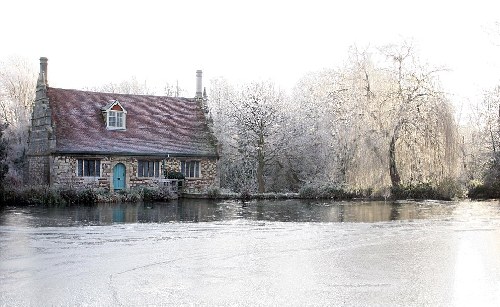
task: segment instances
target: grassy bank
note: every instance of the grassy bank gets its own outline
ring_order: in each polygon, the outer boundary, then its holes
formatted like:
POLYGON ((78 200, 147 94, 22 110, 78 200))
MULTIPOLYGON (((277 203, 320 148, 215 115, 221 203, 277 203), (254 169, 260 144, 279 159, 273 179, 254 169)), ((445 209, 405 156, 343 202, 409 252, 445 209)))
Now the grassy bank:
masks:
POLYGON ((99 203, 136 202, 167 201, 176 198, 177 195, 164 188, 142 188, 127 190, 116 192, 110 192, 106 190, 98 189, 83 189, 65 188, 57 189, 46 186, 31 186, 12 189, 6 189, 0 193, 0 198, 2 206, 8 205, 17 205, 28 206, 32 205, 53 206, 62 206, 83 205, 90 206, 99 203))
POLYGON ((472 199, 500 199, 500 183, 495 183, 491 184, 480 184, 474 185, 469 188, 468 197, 472 199))
MULTIPOLYGON (((421 183, 409 185, 402 185, 392 188, 387 188, 374 191, 373 189, 350 189, 345 187, 328 184, 309 184, 302 187, 298 193, 253 193, 246 191, 238 193, 218 188, 210 188, 204 193, 182 193, 180 197, 189 198, 212 199, 237 199, 241 200, 260 199, 321 199, 344 200, 362 199, 371 200, 383 200, 424 199, 447 200, 464 197, 464 192, 460 185, 454 181, 444 181, 439 184, 421 183)), ((114 192, 98 189, 76 189, 70 188, 56 189, 45 186, 34 186, 11 189, 7 189, 0 193, 0 206, 11 205, 24 205, 61 206, 83 205, 90 206, 99 203, 142 202, 153 202, 158 201, 162 202, 177 198, 177 195, 164 188, 139 188, 114 192)), ((475 185, 469 188, 469 197, 473 199, 483 199, 500 198, 500 185, 493 186, 475 185)))

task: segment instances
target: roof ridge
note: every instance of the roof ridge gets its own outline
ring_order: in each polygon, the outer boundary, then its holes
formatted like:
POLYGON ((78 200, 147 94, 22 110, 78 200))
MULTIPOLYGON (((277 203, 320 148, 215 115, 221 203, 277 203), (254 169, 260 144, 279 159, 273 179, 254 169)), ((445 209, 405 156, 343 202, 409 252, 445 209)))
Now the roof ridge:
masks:
POLYGON ((82 92, 87 93, 96 94, 117 95, 130 97, 135 96, 146 97, 167 98, 183 100, 196 101, 196 98, 180 97, 162 95, 140 94, 134 94, 118 93, 99 91, 91 90, 73 89, 54 87, 47 87, 47 89, 57 90, 70 91, 82 92))

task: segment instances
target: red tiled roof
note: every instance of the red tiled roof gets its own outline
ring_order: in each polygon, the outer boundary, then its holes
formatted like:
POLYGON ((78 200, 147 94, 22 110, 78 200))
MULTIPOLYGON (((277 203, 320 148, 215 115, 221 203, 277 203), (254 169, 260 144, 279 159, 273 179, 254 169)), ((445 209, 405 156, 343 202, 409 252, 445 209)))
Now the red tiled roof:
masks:
POLYGON ((48 88, 47 95, 49 99, 56 136, 56 151, 62 153, 112 153, 117 154, 158 155, 217 156, 215 140, 206 124, 204 114, 199 103, 194 99, 157 96, 104 93, 54 88, 48 88), (105 121, 101 109, 113 100, 118 100, 127 112, 126 119, 126 130, 107 130, 105 121))

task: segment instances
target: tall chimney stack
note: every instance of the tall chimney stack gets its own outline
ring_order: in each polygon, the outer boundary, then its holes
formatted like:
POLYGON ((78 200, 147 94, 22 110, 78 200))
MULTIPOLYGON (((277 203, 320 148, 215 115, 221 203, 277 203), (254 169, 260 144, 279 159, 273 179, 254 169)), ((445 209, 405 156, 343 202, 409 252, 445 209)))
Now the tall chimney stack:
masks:
POLYGON ((202 94, 203 96, 202 89, 202 70, 197 70, 196 73, 196 93, 195 98, 202 99, 202 94))
POLYGON ((45 81, 45 85, 48 86, 48 78, 47 69, 48 63, 47 65, 48 59, 45 57, 41 57, 40 60, 40 74, 42 74, 45 81))

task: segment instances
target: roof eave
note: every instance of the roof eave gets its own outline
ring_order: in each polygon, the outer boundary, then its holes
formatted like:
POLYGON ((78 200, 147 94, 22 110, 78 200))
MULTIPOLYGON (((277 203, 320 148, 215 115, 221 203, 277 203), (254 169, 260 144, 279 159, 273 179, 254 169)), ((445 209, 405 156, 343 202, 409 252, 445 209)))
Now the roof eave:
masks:
POLYGON ((159 157, 193 157, 219 158, 219 154, 207 153, 178 153, 174 152, 164 153, 154 153, 132 152, 120 152, 98 151, 77 151, 63 150, 59 150, 52 153, 54 155, 90 155, 97 156, 95 155, 104 156, 136 156, 159 157))

